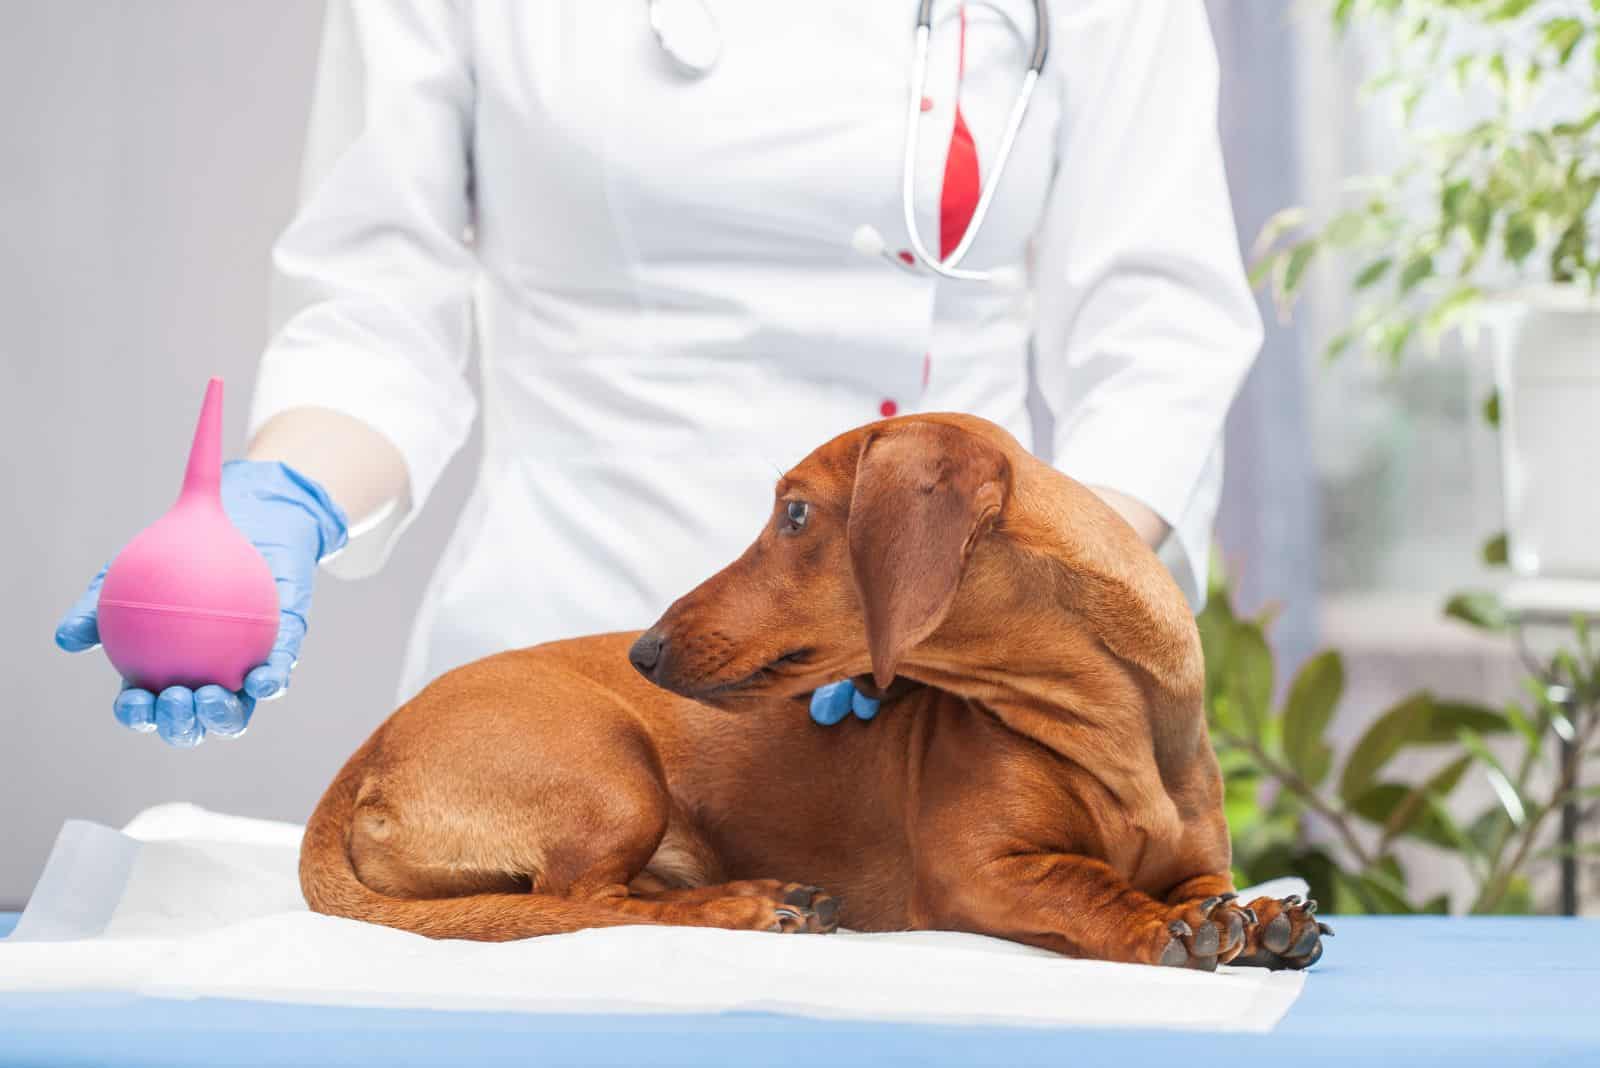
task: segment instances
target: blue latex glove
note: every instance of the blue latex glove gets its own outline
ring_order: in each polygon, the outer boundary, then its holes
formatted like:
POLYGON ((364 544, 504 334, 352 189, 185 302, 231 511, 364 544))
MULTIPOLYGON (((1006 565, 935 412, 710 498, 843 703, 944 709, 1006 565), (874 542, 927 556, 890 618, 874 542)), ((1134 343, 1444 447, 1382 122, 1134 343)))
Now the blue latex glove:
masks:
MULTIPOLYGON (((127 685, 113 702, 117 721, 138 732, 156 731, 166 743, 186 749, 200 744, 208 733, 231 738, 243 734, 257 703, 285 693, 305 632, 317 562, 347 544, 347 518, 322 487, 281 462, 233 461, 222 466, 221 497, 229 518, 265 558, 274 577, 281 607, 278 637, 266 661, 248 672, 238 693, 213 684, 194 690, 181 686, 170 687, 158 694, 127 685)), ((55 643, 68 653, 92 649, 99 644, 97 605, 105 571, 104 567, 56 628, 55 643)))
POLYGON ((810 708, 810 716, 816 723, 827 726, 837 724, 853 712, 861 720, 870 720, 878 713, 880 701, 866 696, 858 692, 848 679, 821 687, 813 693, 810 708))

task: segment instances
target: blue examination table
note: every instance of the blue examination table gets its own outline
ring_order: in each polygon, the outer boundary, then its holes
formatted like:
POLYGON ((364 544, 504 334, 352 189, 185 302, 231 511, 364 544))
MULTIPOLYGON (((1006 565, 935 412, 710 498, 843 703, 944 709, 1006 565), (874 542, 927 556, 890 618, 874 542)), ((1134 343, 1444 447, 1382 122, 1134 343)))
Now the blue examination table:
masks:
MULTIPOLYGON (((1332 918, 1337 933, 1298 1001, 1270 1035, 1246 1035, 844 1023, 765 1014, 675 1016, 543 1015, 355 1009, 222 1000, 175 1001, 106 993, 0 994, 0 1065, 404 1065, 408 1064, 639 1065, 933 1065, 956 1064, 1115 1066, 1263 1065, 1290 1068, 1313 1064, 1600 1065, 1600 921, 1547 918, 1417 918, 1332 918)), ((0 933, 9 933, 16 915, 0 913, 0 933)))

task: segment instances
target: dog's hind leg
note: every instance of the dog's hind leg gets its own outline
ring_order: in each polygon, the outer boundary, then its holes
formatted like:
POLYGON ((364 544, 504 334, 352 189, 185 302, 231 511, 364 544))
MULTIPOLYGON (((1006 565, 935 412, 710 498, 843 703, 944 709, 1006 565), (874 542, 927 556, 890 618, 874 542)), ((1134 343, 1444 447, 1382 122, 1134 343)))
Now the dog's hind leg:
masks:
POLYGON ((726 882, 722 866, 708 842, 680 806, 674 805, 666 832, 647 866, 629 884, 630 896, 643 901, 675 905, 702 905, 729 898, 759 898, 782 910, 780 922, 797 923, 802 930, 828 934, 837 927, 838 902, 818 887, 772 879, 748 879, 726 882), (798 918, 788 916, 790 912, 798 913, 798 918))
POLYGON ((790 892, 756 892, 753 887, 654 899, 634 883, 669 874, 677 886, 721 882, 720 865, 676 809, 651 739, 624 710, 581 686, 562 693, 563 676, 555 676, 535 701, 486 703, 474 693, 401 710, 347 765, 312 818, 302 856, 302 884, 313 910, 397 926, 433 937, 508 940, 593 927, 638 923, 775 931, 823 931, 832 927, 814 900, 789 900, 790 892))

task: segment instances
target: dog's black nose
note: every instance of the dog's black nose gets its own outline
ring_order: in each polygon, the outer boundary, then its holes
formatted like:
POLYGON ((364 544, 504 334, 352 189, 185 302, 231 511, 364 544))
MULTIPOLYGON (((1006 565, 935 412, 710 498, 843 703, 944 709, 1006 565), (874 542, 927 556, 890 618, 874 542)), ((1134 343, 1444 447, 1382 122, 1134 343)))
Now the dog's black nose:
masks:
POLYGON ((629 651, 629 660, 638 671, 648 677, 660 661, 662 638, 653 630, 644 633, 634 642, 629 651))

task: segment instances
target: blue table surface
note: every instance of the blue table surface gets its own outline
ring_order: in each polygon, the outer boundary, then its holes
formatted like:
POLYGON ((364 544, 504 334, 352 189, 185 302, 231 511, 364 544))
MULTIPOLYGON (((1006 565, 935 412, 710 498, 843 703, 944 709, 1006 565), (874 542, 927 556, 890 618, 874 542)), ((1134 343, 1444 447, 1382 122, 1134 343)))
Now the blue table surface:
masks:
MULTIPOLYGON (((1036 1029, 838 1022, 756 1013, 660 1016, 475 1013, 340 1008, 210 999, 178 1001, 114 993, 0 994, 0 1064, 109 1065, 373 1064, 693 1065, 996 1064, 1160 1064, 1166 1067, 1230 1062, 1293 1065, 1347 1063, 1600 1064, 1600 921, 1547 918, 1334 918, 1337 934, 1295 1005, 1272 1034, 1248 1035, 1182 1032, 1036 1029)), ((0 936, 10 932, 16 915, 0 913, 0 936)))

